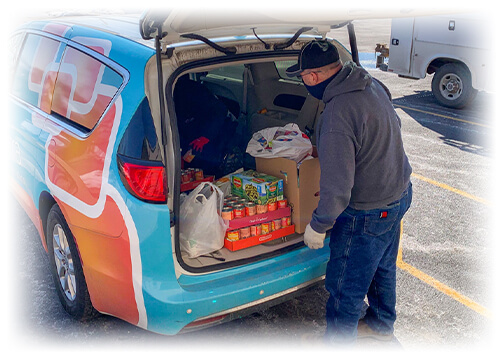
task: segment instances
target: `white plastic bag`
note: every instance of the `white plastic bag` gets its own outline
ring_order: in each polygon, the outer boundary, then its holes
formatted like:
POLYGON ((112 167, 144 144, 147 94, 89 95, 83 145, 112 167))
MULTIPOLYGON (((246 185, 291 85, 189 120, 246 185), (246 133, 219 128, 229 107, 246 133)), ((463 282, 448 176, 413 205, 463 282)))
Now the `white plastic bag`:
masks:
POLYGON ((239 168, 239 169, 227 175, 220 178, 213 183, 216 185, 221 190, 225 197, 226 196, 231 194, 231 176, 235 174, 243 172, 244 170, 243 168, 239 168))
POLYGON ((218 213, 218 208, 221 212, 223 204, 223 195, 220 189, 213 184, 208 182, 204 182, 197 186, 185 199, 181 205, 180 210, 180 244, 181 250, 187 253, 188 257, 193 258, 216 251, 222 248, 224 244, 224 237, 228 226, 218 213))
POLYGON ((290 123, 282 127, 276 127, 266 128, 253 134, 252 138, 249 142, 246 151, 248 153, 254 157, 271 158, 281 157, 293 160, 299 162, 308 156, 312 154, 313 150, 311 142, 307 135, 303 134, 297 124, 290 123))

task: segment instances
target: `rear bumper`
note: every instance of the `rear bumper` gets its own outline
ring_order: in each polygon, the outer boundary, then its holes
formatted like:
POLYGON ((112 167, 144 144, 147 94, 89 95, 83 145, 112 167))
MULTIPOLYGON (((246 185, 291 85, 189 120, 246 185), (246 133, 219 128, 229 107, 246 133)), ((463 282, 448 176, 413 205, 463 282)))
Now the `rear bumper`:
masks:
POLYGON ((203 275, 181 275, 175 283, 143 283, 143 289, 148 319, 147 329, 154 332, 171 335, 181 332, 190 331, 215 325, 235 319, 272 306, 289 299, 315 285, 322 283, 330 253, 327 241, 324 248, 317 250, 311 250, 306 247, 299 248, 284 255, 247 265, 203 275))
POLYGON ((179 332, 182 333, 195 331, 218 325, 247 316, 252 314, 272 307, 294 298, 319 285, 323 285, 325 277, 324 275, 315 279, 297 286, 278 293, 274 295, 239 306, 232 309, 223 311, 207 317, 201 318, 187 325, 179 332))

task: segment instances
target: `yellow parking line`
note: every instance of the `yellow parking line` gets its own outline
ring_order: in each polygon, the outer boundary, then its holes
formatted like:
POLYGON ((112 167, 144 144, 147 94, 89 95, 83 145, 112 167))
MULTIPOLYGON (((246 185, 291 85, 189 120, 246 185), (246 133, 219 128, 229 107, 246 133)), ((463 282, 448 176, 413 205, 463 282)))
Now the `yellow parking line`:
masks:
POLYGON ((437 290, 445 294, 459 302, 469 308, 486 317, 491 317, 491 313, 484 307, 464 296, 455 290, 442 283, 437 280, 414 267, 405 262, 401 260, 397 262, 397 266, 401 269, 406 271, 417 278, 431 286, 437 290))
POLYGON ((412 175, 411 176, 418 179, 426 182, 436 186, 453 192, 486 205, 491 205, 491 202, 485 199, 475 196, 471 194, 452 187, 446 184, 438 182, 429 178, 428 178, 416 173, 412 173, 412 175))
POLYGON ((397 267, 407 272, 422 281, 439 291, 459 302, 469 308, 482 315, 486 317, 491 317, 491 312, 487 309, 469 298, 464 296, 455 290, 437 280, 416 268, 407 263, 403 261, 402 256, 402 248, 403 226, 403 221, 401 221, 400 237, 400 241, 399 250, 397 258, 397 267))
POLYGON ((423 110, 405 106, 397 104, 393 104, 393 106, 400 108, 419 112, 429 114, 435 116, 444 118, 452 120, 466 123, 483 127, 487 128, 491 128, 493 127, 483 124, 474 122, 456 118, 449 116, 435 113, 423 110))

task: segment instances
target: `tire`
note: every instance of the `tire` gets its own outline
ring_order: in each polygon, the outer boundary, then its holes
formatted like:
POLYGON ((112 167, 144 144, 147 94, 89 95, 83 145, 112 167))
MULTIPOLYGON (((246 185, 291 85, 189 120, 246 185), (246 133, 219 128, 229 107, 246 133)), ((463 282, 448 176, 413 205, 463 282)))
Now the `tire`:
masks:
POLYGON ((75 319, 81 321, 90 320, 100 314, 93 308, 83 272, 82 266, 78 251, 72 234, 58 205, 56 203, 51 209, 48 215, 47 226, 47 244, 49 256, 50 266, 57 294, 62 305, 66 312, 75 319))
POLYGON ((470 104, 478 92, 472 86, 471 74, 467 67, 460 63, 448 63, 438 68, 434 75, 432 82, 432 90, 433 94, 439 103, 447 107, 460 109, 465 107, 470 104))

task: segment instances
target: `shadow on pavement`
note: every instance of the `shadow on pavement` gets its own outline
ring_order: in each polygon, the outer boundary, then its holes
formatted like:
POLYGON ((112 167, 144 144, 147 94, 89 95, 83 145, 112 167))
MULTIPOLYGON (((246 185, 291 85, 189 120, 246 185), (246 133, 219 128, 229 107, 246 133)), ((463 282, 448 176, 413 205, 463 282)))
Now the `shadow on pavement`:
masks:
POLYGON ((446 144, 466 152, 477 154, 483 156, 490 156, 492 148, 490 138, 493 125, 493 119, 489 109, 493 99, 491 94, 479 92, 476 98, 469 107, 462 109, 454 109, 441 106, 434 97, 430 91, 419 91, 417 94, 405 96, 393 100, 394 106, 402 110, 408 115, 421 125, 441 135, 439 138, 446 144))

